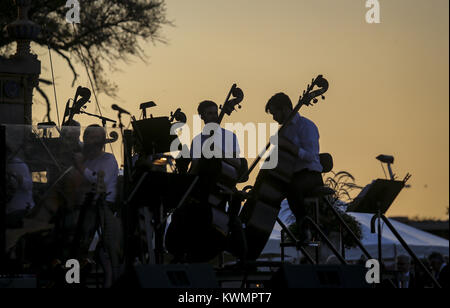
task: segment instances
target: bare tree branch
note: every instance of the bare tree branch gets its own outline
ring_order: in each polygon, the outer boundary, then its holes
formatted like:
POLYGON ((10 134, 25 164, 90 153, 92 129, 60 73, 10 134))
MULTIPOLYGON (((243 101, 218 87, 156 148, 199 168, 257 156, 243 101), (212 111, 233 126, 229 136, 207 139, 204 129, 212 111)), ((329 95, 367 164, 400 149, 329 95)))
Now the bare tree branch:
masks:
MULTIPOLYGON (((80 13, 81 23, 74 28, 71 24, 66 22, 65 17, 68 10, 65 6, 66 0, 44 0, 33 2, 34 6, 30 9, 29 17, 43 28, 36 43, 44 47, 48 47, 62 57, 73 73, 72 85, 73 87, 80 73, 76 70, 74 62, 83 63, 83 55, 88 69, 92 76, 95 89, 112 97, 116 97, 117 87, 108 77, 106 68, 110 71, 115 70, 117 65, 120 61, 127 62, 132 56, 144 61, 147 56, 142 44, 146 42, 158 43, 166 43, 165 39, 161 37, 160 32, 163 25, 173 25, 166 18, 165 0, 110 0, 82 1, 80 13), (68 54, 72 55, 69 59, 68 54)), ((12 52, 12 42, 5 31, 6 25, 17 19, 17 9, 12 1, 0 1, 0 52, 12 52)))
POLYGON ((51 107, 50 102, 47 96, 43 90, 38 86, 37 85, 36 89, 41 95, 45 100, 47 107, 47 112, 46 114, 48 122, 51 122, 50 111, 51 111, 51 107))

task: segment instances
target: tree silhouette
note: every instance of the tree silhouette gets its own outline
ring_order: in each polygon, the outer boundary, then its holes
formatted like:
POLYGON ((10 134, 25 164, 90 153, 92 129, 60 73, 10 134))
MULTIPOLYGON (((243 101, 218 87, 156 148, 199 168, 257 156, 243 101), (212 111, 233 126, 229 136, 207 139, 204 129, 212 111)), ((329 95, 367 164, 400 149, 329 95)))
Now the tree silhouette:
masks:
MULTIPOLYGON (((137 57, 145 62, 145 52, 142 46, 142 42, 166 43, 160 34, 161 26, 171 24, 166 18, 165 0, 110 0, 80 1, 80 23, 75 25, 67 22, 65 17, 70 8, 65 7, 66 0, 43 0, 31 2, 33 6, 29 12, 29 18, 41 26, 41 32, 35 43, 44 47, 48 47, 63 58, 73 73, 72 85, 73 87, 79 75, 73 63, 84 63, 90 71, 95 89, 112 97, 116 96, 117 86, 107 78, 105 67, 114 70, 118 61, 129 61, 131 57, 137 57)), ((1 0, 0 5, 0 52, 5 55, 12 55, 14 46, 6 31, 6 25, 17 19, 17 8, 12 0, 1 0)), ((48 100, 42 90, 38 88, 39 92, 48 100)))

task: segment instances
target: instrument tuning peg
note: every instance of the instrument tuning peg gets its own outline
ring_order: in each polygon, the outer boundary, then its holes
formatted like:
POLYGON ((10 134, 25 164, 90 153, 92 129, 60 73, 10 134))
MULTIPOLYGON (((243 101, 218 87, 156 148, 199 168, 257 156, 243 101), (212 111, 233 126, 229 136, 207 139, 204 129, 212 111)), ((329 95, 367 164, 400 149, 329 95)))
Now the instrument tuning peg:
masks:
POLYGON ((319 101, 318 100, 316 97, 313 101, 314 105, 315 104, 319 101))
POLYGON ((240 105, 238 105, 238 109, 241 109, 243 107, 240 105))
POLYGON ((323 94, 322 96, 322 100, 325 100, 325 96, 323 94))

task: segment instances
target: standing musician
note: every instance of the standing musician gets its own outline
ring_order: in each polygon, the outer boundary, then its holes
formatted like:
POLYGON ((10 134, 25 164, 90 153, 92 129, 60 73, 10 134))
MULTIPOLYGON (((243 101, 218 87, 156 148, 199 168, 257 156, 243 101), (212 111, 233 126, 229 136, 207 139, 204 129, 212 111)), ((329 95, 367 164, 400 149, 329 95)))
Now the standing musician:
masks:
MULTIPOLYGON (((309 231, 303 221, 306 215, 306 210, 304 202, 304 195, 316 187, 323 185, 323 180, 321 175, 322 169, 319 157, 319 131, 315 124, 310 120, 297 113, 288 125, 287 125, 283 136, 279 136, 278 145, 288 147, 294 145, 298 150, 298 158, 294 167, 294 173, 290 183, 287 189, 287 198, 290 207, 295 216, 300 228, 300 241, 305 241, 309 240, 309 231)), ((271 97, 265 106, 265 110, 272 115, 274 120, 280 124, 284 123, 291 113, 293 109, 292 103, 289 97, 283 93, 279 93, 271 97)))

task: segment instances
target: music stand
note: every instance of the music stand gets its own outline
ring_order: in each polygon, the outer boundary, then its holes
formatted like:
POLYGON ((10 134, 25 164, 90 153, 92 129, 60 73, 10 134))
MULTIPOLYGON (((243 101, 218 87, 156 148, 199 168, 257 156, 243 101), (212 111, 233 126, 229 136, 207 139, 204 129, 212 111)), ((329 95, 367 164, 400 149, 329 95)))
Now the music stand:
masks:
MULTIPOLYGON (((154 259, 157 265, 163 262, 163 247, 164 229, 162 226, 165 221, 163 220, 164 209, 173 208, 180 202, 184 202, 184 198, 179 194, 174 194, 171 190, 176 187, 183 192, 191 190, 195 183, 192 176, 187 175, 183 176, 161 172, 146 170, 140 177, 135 185, 126 202, 127 204, 138 201, 148 201, 150 195, 156 202, 146 205, 150 212, 151 221, 153 217, 155 228, 155 257, 154 259)), ((132 122, 133 128, 144 153, 138 153, 145 156, 171 152, 171 145, 179 136, 170 134, 172 124, 168 117, 154 117, 132 122)))
POLYGON ((173 141, 179 136, 170 134, 172 123, 170 122, 168 117, 158 117, 156 118, 151 118, 132 122, 133 127, 135 131, 139 132, 138 134, 139 140, 143 148, 145 153, 149 155, 159 153, 164 153, 172 151, 170 148, 173 141))
POLYGON ((376 214, 380 211, 381 214, 385 214, 399 193, 403 188, 405 184, 403 181, 397 181, 381 179, 377 179, 369 185, 364 188, 361 192, 349 206, 347 210, 349 212, 367 213, 376 214))
POLYGON ((377 179, 369 185, 365 187, 348 208, 347 212, 369 213, 374 214, 371 225, 373 226, 371 232, 375 234, 374 219, 378 219, 378 260, 381 265, 382 263, 382 244, 381 219, 405 185, 405 181, 400 181, 381 179, 377 179))

